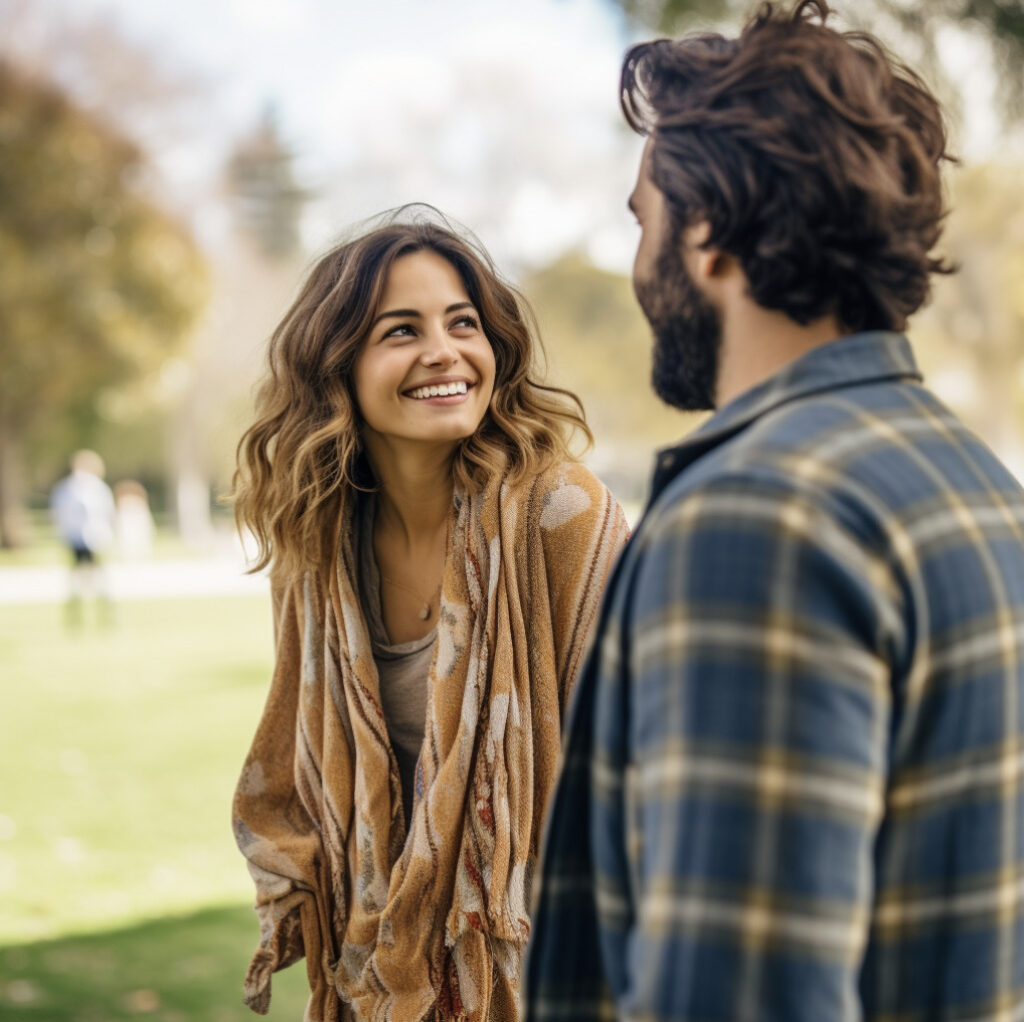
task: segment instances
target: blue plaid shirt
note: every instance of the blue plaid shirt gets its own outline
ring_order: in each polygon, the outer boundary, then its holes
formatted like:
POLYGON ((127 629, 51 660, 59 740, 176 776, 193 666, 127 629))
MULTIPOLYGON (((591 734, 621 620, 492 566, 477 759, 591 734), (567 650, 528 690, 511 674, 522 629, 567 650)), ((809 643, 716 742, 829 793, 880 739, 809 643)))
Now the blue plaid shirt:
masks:
POLYGON ((551 806, 527 972, 526 1013, 531 1022, 624 1018, 638 1022, 1024 1021, 1024 492, 999 460, 921 385, 909 344, 899 335, 865 332, 817 348, 719 411, 690 439, 660 456, 649 506, 608 587, 595 645, 577 688, 567 728, 566 765, 551 806))

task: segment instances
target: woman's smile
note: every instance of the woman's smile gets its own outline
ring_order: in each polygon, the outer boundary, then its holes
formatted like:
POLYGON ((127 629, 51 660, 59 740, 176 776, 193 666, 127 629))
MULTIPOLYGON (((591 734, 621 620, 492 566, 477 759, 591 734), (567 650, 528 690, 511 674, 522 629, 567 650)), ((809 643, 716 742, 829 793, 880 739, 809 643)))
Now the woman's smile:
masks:
POLYGON ((404 392, 403 396, 421 402, 426 402, 437 405, 450 405, 462 403, 467 397, 469 389, 476 385, 464 378, 445 378, 431 379, 413 388, 404 392))

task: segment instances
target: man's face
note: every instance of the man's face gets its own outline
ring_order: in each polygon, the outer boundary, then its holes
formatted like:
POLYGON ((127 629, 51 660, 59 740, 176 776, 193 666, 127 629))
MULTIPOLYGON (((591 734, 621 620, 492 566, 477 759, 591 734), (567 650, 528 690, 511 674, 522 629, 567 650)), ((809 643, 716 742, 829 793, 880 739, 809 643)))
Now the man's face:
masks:
POLYGON ((684 410, 705 410, 714 408, 722 333, 720 314, 700 290, 685 266, 683 232, 676 227, 664 196, 650 178, 652 142, 649 138, 645 147, 637 182, 628 203, 641 227, 641 236, 633 268, 634 292, 654 335, 652 382, 655 392, 668 404, 684 410))

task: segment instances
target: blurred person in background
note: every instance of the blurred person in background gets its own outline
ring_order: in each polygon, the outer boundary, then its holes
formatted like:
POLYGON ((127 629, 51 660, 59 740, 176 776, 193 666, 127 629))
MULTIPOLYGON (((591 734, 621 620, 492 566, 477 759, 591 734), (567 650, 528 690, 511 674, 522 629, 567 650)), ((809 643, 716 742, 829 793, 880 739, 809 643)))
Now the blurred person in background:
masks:
POLYGON ((50 498, 51 514, 60 539, 69 549, 71 560, 69 596, 66 606, 66 623, 73 628, 82 622, 83 601, 86 596, 95 596, 101 621, 109 623, 111 616, 111 604, 108 584, 101 557, 113 542, 115 533, 115 503, 113 493, 104 480, 105 468, 103 460, 96 452, 82 449, 72 456, 70 473, 55 485, 50 498))
POLYGON ((268 377, 259 395, 257 420, 240 442, 236 516, 260 544, 257 568, 270 567, 277 653, 269 697, 233 803, 236 838, 256 882, 261 941, 246 978, 245 1000, 258 1013, 268 1010, 271 973, 305 956, 311 991, 307 1019, 517 1019, 522 954, 530 931, 529 898, 540 829, 559 758, 562 716, 609 570, 627 535, 623 513, 604 486, 569 454, 568 438, 577 429, 590 437, 577 398, 534 378, 538 339, 526 301, 498 277, 486 253, 424 211, 413 209, 334 249, 317 264, 270 341, 268 377))
POLYGON ((116 509, 116 530, 119 550, 122 557, 128 561, 136 561, 144 559, 151 554, 155 528, 146 488, 140 481, 125 478, 114 485, 114 493, 116 509))
POLYGON ((648 138, 631 204, 642 229, 633 272, 636 294, 654 332, 654 387, 664 401, 715 413, 690 439, 660 454, 649 505, 615 573, 567 727, 566 764, 553 798, 526 982, 530 1020, 863 1022, 1024 1019, 1024 490, 992 452, 925 388, 903 330, 928 296, 945 212, 941 174, 948 146, 940 106, 922 81, 870 36, 834 31, 822 0, 761 5, 736 39, 710 34, 639 44, 625 58, 620 92, 628 121, 648 138))

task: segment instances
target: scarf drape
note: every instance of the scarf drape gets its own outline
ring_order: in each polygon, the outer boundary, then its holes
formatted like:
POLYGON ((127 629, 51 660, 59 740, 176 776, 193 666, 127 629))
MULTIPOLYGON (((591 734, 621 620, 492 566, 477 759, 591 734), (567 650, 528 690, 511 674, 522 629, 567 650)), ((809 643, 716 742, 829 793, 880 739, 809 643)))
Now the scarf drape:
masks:
POLYGON ((369 1022, 517 1020, 521 956, 529 934, 528 897, 544 812, 557 770, 562 713, 613 561, 628 535, 623 513, 604 486, 584 466, 565 462, 514 489, 497 478, 479 493, 453 496, 451 539, 442 586, 437 646, 429 674, 426 724, 407 838, 398 769, 382 715, 376 667, 357 588, 357 557, 350 527, 342 527, 335 569, 323 577, 313 572, 273 583, 276 664, 267 703, 235 794, 235 835, 256 883, 261 940, 246 978, 246 1002, 260 1014, 269 1009, 271 973, 306 955, 311 994, 306 1019, 330 1022, 354 1017, 369 1022))

